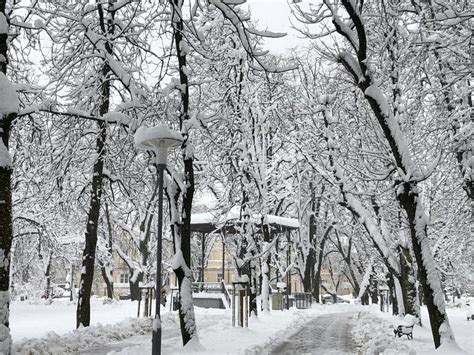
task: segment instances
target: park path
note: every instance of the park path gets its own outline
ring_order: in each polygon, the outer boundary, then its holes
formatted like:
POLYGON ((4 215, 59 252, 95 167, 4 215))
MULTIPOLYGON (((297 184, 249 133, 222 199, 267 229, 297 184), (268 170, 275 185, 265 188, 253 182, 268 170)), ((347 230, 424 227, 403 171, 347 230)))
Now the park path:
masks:
POLYGON ((351 331, 353 324, 353 320, 357 313, 334 313, 320 316, 308 322, 272 348, 269 353, 273 355, 280 354, 296 354, 300 355, 307 354, 358 354, 351 335, 351 331))

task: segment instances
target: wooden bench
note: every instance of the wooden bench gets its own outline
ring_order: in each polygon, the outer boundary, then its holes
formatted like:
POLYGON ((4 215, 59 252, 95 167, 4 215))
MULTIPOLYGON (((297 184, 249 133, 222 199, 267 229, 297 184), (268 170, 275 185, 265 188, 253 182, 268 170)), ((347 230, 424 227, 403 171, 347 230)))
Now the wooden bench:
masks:
POLYGON ((405 325, 398 325, 396 330, 395 328, 394 332, 395 336, 402 337, 400 336, 407 335, 407 339, 413 339, 413 329, 414 325, 409 326, 405 325))

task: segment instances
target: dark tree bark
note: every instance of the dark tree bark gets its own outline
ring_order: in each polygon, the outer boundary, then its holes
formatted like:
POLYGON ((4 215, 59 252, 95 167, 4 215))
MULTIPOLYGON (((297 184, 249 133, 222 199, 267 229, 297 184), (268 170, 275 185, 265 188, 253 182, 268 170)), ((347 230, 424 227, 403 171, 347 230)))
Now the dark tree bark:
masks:
POLYGON ((392 305, 392 314, 395 315, 399 315, 399 312, 397 299, 393 275, 390 273, 388 273, 387 278, 387 282, 389 289, 389 294, 390 302, 392 305))
POLYGON ((102 262, 101 269, 101 273, 105 283, 106 287, 107 296, 109 299, 113 299, 114 295, 113 287, 112 268, 113 239, 112 228, 109 211, 108 205, 106 202, 105 206, 107 227, 108 231, 108 236, 106 246, 107 252, 107 256, 106 261, 102 262))
MULTIPOLYGON (((90 205, 88 214, 85 238, 85 243, 82 260, 82 269, 79 287, 78 304, 76 315, 76 327, 85 326, 90 326, 90 300, 94 275, 95 255, 96 251, 98 227, 100 212, 100 206, 102 195, 103 170, 105 154, 106 128, 105 123, 98 123, 99 131, 96 141, 96 145, 97 159, 93 167, 93 173, 90 205)), ((108 107, 108 98, 106 101, 108 107)), ((101 113, 105 114, 107 111, 101 113)), ((100 108, 104 108, 105 105, 100 108)))
MULTIPOLYGON (((0 164, 0 351, 10 355, 11 347, 11 339, 9 327, 9 317, 10 295, 9 287, 10 283, 10 273, 11 247, 13 238, 12 215, 12 179, 13 165, 8 164, 0 164)), ((8 157, 9 143, 10 135, 12 124, 16 116, 16 112, 2 112, 0 115, 0 155, 8 157)), ((0 33, 0 67, 1 75, 6 75, 8 62, 8 33, 0 33)), ((0 14, 6 18, 9 23, 8 16, 5 12, 6 0, 0 0, 0 14)))
POLYGON ((417 301, 416 281, 414 271, 411 254, 409 249, 401 246, 399 246, 399 251, 401 271, 400 283, 402 291, 402 295, 406 314, 410 314, 416 316, 420 319, 419 309, 417 301))
POLYGON ((108 276, 109 270, 104 266, 102 266, 101 269, 101 274, 106 285, 107 298, 112 299, 113 299, 113 284, 109 278, 109 274, 108 276))
POLYGON ((326 230, 324 234, 321 239, 319 246, 319 255, 317 261, 317 267, 313 284, 312 292, 313 296, 318 304, 320 301, 320 292, 321 278, 321 274, 324 256, 324 248, 330 232, 333 226, 331 224, 326 230))
MULTIPOLYGON (((316 274, 315 276, 316 253, 315 246, 317 235, 317 219, 319 215, 321 203, 321 197, 316 200, 313 185, 310 181, 309 187, 311 192, 311 213, 309 223, 309 251, 305 265, 305 269, 304 276, 303 280, 304 292, 313 292, 313 297, 315 297, 313 290, 313 284, 315 281, 316 274)), ((326 186, 322 185, 321 195, 324 193, 325 187, 326 186)), ((318 282, 318 291, 319 289, 319 280, 318 282)))
MULTIPOLYGON (((143 299, 142 298, 141 291, 139 287, 139 283, 143 281, 144 273, 141 271, 139 271, 136 278, 135 279, 131 277, 129 280, 129 283, 131 300, 135 301, 139 301, 143 299)), ((136 271, 135 269, 130 269, 130 275, 133 275, 136 271)))
MULTIPOLYGON (((87 219, 85 238, 85 244, 83 252, 81 277, 79 286, 78 305, 76 315, 76 327, 85 326, 90 326, 90 300, 94 275, 95 260, 96 248, 98 236, 98 226, 100 214, 100 210, 103 188, 104 172, 104 161, 106 154, 107 127, 105 122, 98 121, 98 132, 96 140, 96 148, 97 158, 94 164, 92 174, 92 181, 90 203, 87 219)), ((110 90, 111 85, 109 76, 111 73, 111 69, 107 62, 104 62, 101 71, 102 79, 99 112, 101 116, 105 115, 109 110, 110 90)), ((100 26, 104 34, 108 33, 113 35, 113 20, 114 12, 109 13, 111 17, 105 22, 102 5, 98 3, 97 7, 99 15, 100 26)), ((112 48, 110 43, 106 41, 106 50, 112 55, 112 48)))
POLYGON ((379 303, 378 290, 378 282, 375 277, 375 273, 373 268, 372 267, 372 272, 369 279, 369 283, 368 292, 369 292, 372 304, 377 304, 379 303))
POLYGON ((361 304, 364 305, 369 305, 369 295, 368 290, 366 290, 361 298, 361 304))
MULTIPOLYGON (((269 292, 269 288, 271 277, 271 271, 270 267, 271 259, 271 254, 269 250, 267 253, 268 254, 263 256, 264 260, 263 262, 266 269, 261 271, 263 271, 262 276, 264 274, 268 283, 267 286, 268 288, 263 293, 261 289, 260 291, 260 295, 261 294, 263 298, 263 295, 268 293, 269 292)), ((262 222, 261 227, 263 235, 263 239, 265 243, 270 243, 272 238, 268 224, 262 222)), ((263 277, 260 277, 260 283, 261 287, 263 287, 263 283, 262 281, 263 277)), ((265 311, 268 309, 262 309, 265 311)), ((263 303, 262 301, 262 305, 263 307, 263 303)))
MULTIPOLYGON (((184 36, 184 24, 182 16, 182 8, 183 4, 181 0, 169 0, 172 10, 172 17, 171 22, 173 30, 173 34, 179 68, 179 73, 181 88, 181 96, 180 129, 183 133, 184 143, 183 141, 182 150, 184 165, 184 180, 185 191, 183 191, 182 200, 180 235, 180 245, 181 251, 185 265, 180 266, 174 270, 178 280, 180 294, 192 291, 183 288, 183 282, 186 278, 191 283, 192 276, 189 268, 191 264, 191 229, 190 225, 191 221, 192 206, 195 187, 193 162, 194 158, 187 148, 190 144, 188 131, 183 129, 189 119, 189 106, 190 100, 186 53, 185 49, 186 43, 184 36)), ((182 303, 179 312, 180 325, 183 345, 186 345, 196 334, 196 329, 194 315, 194 308, 193 304, 187 305, 185 310, 182 303)), ((184 296, 192 298, 192 294, 184 296)))
POLYGON ((45 281, 46 279, 45 288, 45 298, 48 299, 52 297, 53 296, 51 293, 51 272, 52 256, 52 252, 48 255, 47 266, 46 264, 45 275, 45 281))

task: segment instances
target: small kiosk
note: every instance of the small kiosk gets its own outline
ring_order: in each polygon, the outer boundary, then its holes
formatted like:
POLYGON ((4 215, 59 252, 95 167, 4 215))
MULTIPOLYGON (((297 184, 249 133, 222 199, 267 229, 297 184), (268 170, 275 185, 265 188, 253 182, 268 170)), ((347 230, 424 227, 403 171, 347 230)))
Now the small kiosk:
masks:
POLYGON ((140 317, 141 305, 141 301, 143 298, 144 302, 143 316, 146 317, 152 316, 152 301, 154 294, 155 287, 152 283, 146 284, 140 282, 139 285, 141 296, 138 302, 138 306, 137 317, 140 317))
POLYGON ((233 287, 232 302, 231 301, 232 313, 232 324, 235 328, 236 324, 236 312, 238 316, 238 326, 243 327, 248 327, 249 300, 249 296, 250 292, 249 287, 249 280, 247 274, 242 276, 234 276, 232 283, 233 287), (236 298, 238 301, 237 303, 236 298))

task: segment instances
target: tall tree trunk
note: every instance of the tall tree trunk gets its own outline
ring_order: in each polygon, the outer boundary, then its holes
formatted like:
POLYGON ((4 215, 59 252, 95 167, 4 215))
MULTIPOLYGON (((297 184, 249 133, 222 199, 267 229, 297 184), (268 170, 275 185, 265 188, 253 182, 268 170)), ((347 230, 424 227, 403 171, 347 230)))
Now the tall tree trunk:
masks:
POLYGON ((18 108, 18 102, 15 92, 6 76, 8 60, 8 43, 9 21, 5 11, 6 0, 0 0, 0 16, 8 22, 2 24, 3 29, 0 34, 0 84, 4 97, 0 98, 5 101, 0 105, 8 107, 10 112, 0 112, 0 353, 10 354, 11 348, 11 339, 9 327, 9 315, 10 295, 9 291, 11 250, 13 236, 12 217, 12 174, 13 168, 9 152, 9 143, 11 127, 16 115, 18 108))
POLYGON ((269 300, 270 298, 269 294, 270 280, 270 267, 271 255, 270 250, 265 250, 269 247, 271 240, 271 236, 269 228, 269 224, 265 223, 263 216, 262 218, 262 228, 264 244, 263 246, 264 252, 261 258, 261 288, 262 310, 265 311, 270 311, 270 304, 269 300))
POLYGON ((184 24, 182 14, 183 0, 169 0, 172 10, 172 17, 171 21, 175 45, 179 68, 179 73, 181 88, 181 100, 180 127, 184 140, 182 147, 182 151, 184 164, 184 183, 185 189, 183 192, 181 215, 180 238, 179 246, 182 257, 181 263, 174 271, 177 276, 180 294, 180 302, 179 314, 181 333, 184 346, 197 334, 194 313, 194 306, 192 300, 192 289, 191 285, 192 275, 190 268, 191 262, 191 216, 195 185, 194 180, 194 175, 192 146, 189 135, 189 106, 190 102, 189 87, 186 53, 187 44, 184 35, 184 24))
MULTIPOLYGON (((319 217, 320 208, 321 204, 321 197, 316 201, 314 190, 312 182, 310 182, 309 186, 311 193, 311 213, 309 223, 309 250, 305 266, 304 278, 303 279, 304 292, 313 292, 313 284, 315 281, 316 274, 315 276, 316 253, 315 246, 317 230, 317 217, 319 217)), ((325 187, 323 184, 322 187, 321 195, 324 193, 325 187)), ((318 277, 318 284, 319 280, 320 275, 318 277)), ((319 284, 318 289, 319 291, 319 284)))
MULTIPOLYGON (((85 326, 90 326, 90 300, 94 275, 95 257, 97 241, 97 237, 103 182, 103 173, 105 153, 106 130, 106 126, 104 122, 98 122, 99 130, 96 141, 96 145, 97 159, 93 167, 93 173, 90 205, 87 220, 85 239, 85 244, 83 252, 81 277, 79 286, 78 305, 76 315, 76 327, 85 326)), ((103 101, 101 107, 101 115, 105 114, 108 110, 108 96, 102 97, 103 101)), ((102 84, 107 87, 107 95, 108 93, 108 86, 109 81, 106 81, 102 84)))
MULTIPOLYGON (((97 158, 93 166, 90 205, 87 220, 85 238, 85 244, 83 252, 82 263, 81 276, 79 285, 78 304, 76 315, 76 327, 85 326, 90 326, 90 300, 94 274, 96 248, 98 236, 98 227, 102 194, 103 190, 103 179, 104 161, 106 153, 106 149, 105 145, 107 136, 106 122, 98 121, 98 132, 96 140, 96 148, 97 158)), ((102 76, 100 105, 99 110, 100 117, 104 115, 109 111, 110 89, 110 82, 109 77, 111 70, 108 64, 104 61, 101 72, 102 76)), ((105 29, 102 7, 99 3, 98 8, 101 23, 105 29)), ((111 47, 107 44, 107 48, 111 51, 111 47)))
MULTIPOLYGON (((102 196, 104 175, 103 175, 106 152, 107 127, 105 121, 98 121, 98 132, 96 140, 96 148, 97 158, 93 166, 90 205, 87 220, 85 238, 85 244, 83 252, 81 277, 79 286, 78 303, 76 314, 76 327, 85 326, 90 326, 90 300, 94 275, 95 259, 96 248, 98 236, 98 226, 100 215, 101 200, 102 196)), ((99 115, 102 116, 109 112, 110 100, 110 92, 111 82, 109 77, 112 71, 108 63, 104 61, 101 71, 101 89, 100 98, 99 115)), ((110 10, 113 6, 114 0, 109 0, 108 6, 109 12, 107 19, 104 16, 102 4, 98 3, 97 8, 99 19, 100 27, 105 36, 114 34, 114 21, 115 11, 110 10)), ((109 41, 104 44, 108 54, 112 55, 112 46, 109 41)))

